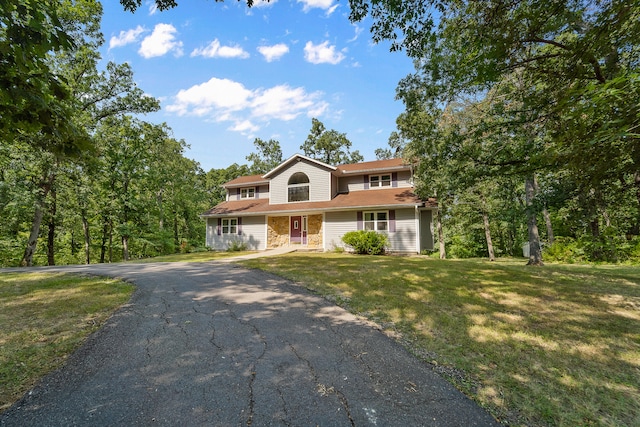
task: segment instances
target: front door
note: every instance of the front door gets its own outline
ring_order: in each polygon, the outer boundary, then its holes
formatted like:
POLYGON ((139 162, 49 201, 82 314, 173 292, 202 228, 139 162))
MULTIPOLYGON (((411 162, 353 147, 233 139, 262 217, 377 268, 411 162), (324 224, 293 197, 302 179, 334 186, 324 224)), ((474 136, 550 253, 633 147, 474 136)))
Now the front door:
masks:
POLYGON ((291 216, 290 219, 290 244, 302 244, 302 216, 291 216))

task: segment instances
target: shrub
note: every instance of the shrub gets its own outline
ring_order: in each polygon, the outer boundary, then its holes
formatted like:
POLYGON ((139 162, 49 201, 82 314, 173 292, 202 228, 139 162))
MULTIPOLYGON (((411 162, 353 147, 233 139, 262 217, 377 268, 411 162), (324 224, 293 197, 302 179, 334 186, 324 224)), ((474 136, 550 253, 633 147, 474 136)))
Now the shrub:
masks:
POLYGON ((230 252, 235 252, 246 251, 247 249, 247 244, 240 239, 236 239, 229 241, 227 244, 227 251, 230 252))
POLYGON ((358 231, 353 231, 345 233, 342 240, 345 244, 353 248, 354 251, 358 254, 380 255, 385 253, 386 249, 389 245, 388 239, 386 235, 370 230, 367 231, 363 230, 358 231))

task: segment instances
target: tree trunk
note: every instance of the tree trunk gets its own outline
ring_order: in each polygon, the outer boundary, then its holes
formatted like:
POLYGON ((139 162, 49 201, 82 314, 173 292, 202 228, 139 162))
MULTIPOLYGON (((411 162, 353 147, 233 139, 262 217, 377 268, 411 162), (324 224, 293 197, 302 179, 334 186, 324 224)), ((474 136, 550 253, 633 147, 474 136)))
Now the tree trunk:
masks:
POLYGON ((48 194, 52 187, 55 180, 55 174, 47 172, 47 173, 43 180, 41 181, 39 194, 36 199, 33 222, 29 237, 20 265, 23 266, 33 266, 33 255, 35 252, 38 238, 43 217, 43 212, 42 208, 48 194))
POLYGON ((492 241, 489 223, 489 220, 487 212, 484 209, 482 214, 484 226, 487 245, 489 257, 490 262, 491 261, 495 261, 494 251, 492 241))
POLYGON ((111 218, 110 217, 108 227, 109 225, 109 236, 108 240, 109 244, 108 249, 109 247, 108 256, 108 262, 111 263, 113 262, 113 223, 111 218))
POLYGON ((550 215, 547 208, 545 206, 543 209, 543 214, 547 230, 547 234, 548 240, 550 245, 554 243, 554 237, 551 220, 550 215))
POLYGON ((122 247, 123 253, 123 260, 128 262, 129 258, 128 237, 127 235, 123 235, 122 238, 122 243, 123 249, 122 247))
POLYGON ((103 226, 101 242, 100 259, 99 263, 103 263, 105 262, 105 258, 107 246, 108 236, 108 223, 107 218, 103 216, 103 226))
MULTIPOLYGON (((543 206, 543 210, 542 211, 545 222, 547 233, 548 240, 550 245, 554 243, 554 237, 551 220, 550 215, 547 208, 546 201, 543 206)), ((534 187, 535 194, 539 194, 540 192, 539 186, 535 174, 533 177, 534 187)))
POLYGON ((47 258, 49 266, 55 266, 55 238, 56 220, 57 200, 55 187, 53 187, 50 192, 52 199, 50 206, 48 225, 47 250, 47 258))
POLYGON ((535 199, 534 176, 526 177, 525 184, 526 209, 528 229, 529 243, 529 260, 527 265, 541 266, 543 265, 538 228, 537 225, 536 212, 534 200, 535 199))
POLYGON ((31 230, 25 251, 22 259, 20 265, 24 267, 31 267, 33 264, 33 255, 36 249, 38 236, 39 235, 40 227, 43 216, 43 212, 41 207, 38 202, 35 208, 34 217, 31 230))
POLYGON ((634 174, 634 183, 636 187, 636 197, 638 204, 638 213, 636 221, 636 223, 633 228, 633 234, 638 235, 640 234, 640 171, 639 171, 634 174))
POLYGON ((163 231, 164 225, 164 217, 163 196, 163 191, 162 189, 157 193, 156 197, 159 213, 159 219, 158 226, 160 231, 163 231))
POLYGON ((178 232, 178 220, 177 213, 174 209, 173 214, 173 224, 174 246, 174 251, 175 253, 179 253, 181 249, 180 244, 178 232))
POLYGON ((86 209, 82 208, 81 211, 81 215, 83 230, 84 237, 85 255, 85 262, 87 265, 90 264, 90 237, 89 226, 86 213, 86 209))
POLYGON ((441 212, 439 209, 437 212, 437 226, 439 245, 439 255, 440 259, 446 259, 446 252, 444 240, 443 229, 441 219, 441 212))

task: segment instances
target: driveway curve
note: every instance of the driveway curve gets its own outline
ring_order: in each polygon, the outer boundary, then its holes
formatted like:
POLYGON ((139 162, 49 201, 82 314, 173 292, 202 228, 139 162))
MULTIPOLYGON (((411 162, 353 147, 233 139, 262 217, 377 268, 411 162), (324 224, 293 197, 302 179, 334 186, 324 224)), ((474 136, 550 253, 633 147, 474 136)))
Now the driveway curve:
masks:
POLYGON ((287 280, 259 271, 246 269, 234 264, 213 262, 209 263, 121 264, 40 268, 36 271, 67 272, 118 277, 136 284, 137 289, 129 304, 121 309, 72 356, 62 368, 47 376, 19 402, 0 415, 0 426, 72 426, 76 425, 113 426, 151 425, 266 426, 498 426, 493 418, 396 343, 371 325, 287 280))

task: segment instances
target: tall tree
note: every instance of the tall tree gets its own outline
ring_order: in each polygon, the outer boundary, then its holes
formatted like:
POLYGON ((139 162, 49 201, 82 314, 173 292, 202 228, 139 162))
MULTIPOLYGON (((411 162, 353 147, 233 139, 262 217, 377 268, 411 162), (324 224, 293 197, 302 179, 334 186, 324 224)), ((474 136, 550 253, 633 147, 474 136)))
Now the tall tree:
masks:
MULTIPOLYGON (((141 113, 156 111, 159 107, 158 101, 146 95, 135 84, 131 69, 128 64, 118 65, 108 62, 106 71, 99 71, 97 67, 100 59, 98 49, 104 41, 100 28, 100 21, 102 14, 101 4, 95 0, 86 0, 75 2, 62 2, 56 5, 55 12, 66 35, 72 42, 72 48, 58 52, 47 59, 47 65, 65 79, 64 89, 71 97, 63 103, 71 112, 64 123, 72 123, 74 128, 83 129, 83 134, 89 135, 98 123, 105 118, 132 112, 141 113)), ((87 143, 81 147, 76 144, 70 144, 68 139, 63 135, 49 137, 39 131, 22 137, 32 141, 44 140, 48 141, 33 147, 44 151, 43 159, 50 155, 56 157, 44 171, 48 174, 40 179, 39 193, 51 199, 50 208, 57 207, 55 181, 58 173, 57 168, 62 162, 69 161, 76 162, 77 167, 81 167, 94 153, 93 141, 86 137, 87 143), (71 152, 74 156, 68 157, 71 152)), ((39 210, 43 205, 37 203, 30 235, 21 264, 31 265, 43 214, 39 210)), ((52 212, 48 223, 49 229, 49 264, 54 263, 52 246, 55 240, 56 214, 52 212)))
POLYGON ((250 162, 250 172, 253 174, 264 174, 276 167, 283 161, 283 156, 279 141, 272 139, 265 141, 257 137, 254 141, 255 151, 247 156, 246 155, 246 160, 250 162))
POLYGON ((345 133, 340 133, 335 130, 327 130, 322 122, 315 118, 312 118, 312 126, 310 132, 305 141, 299 148, 303 151, 305 155, 328 164, 333 165, 352 163, 356 163, 364 160, 364 158, 357 150, 352 152, 350 150, 352 143, 347 138, 345 133))

